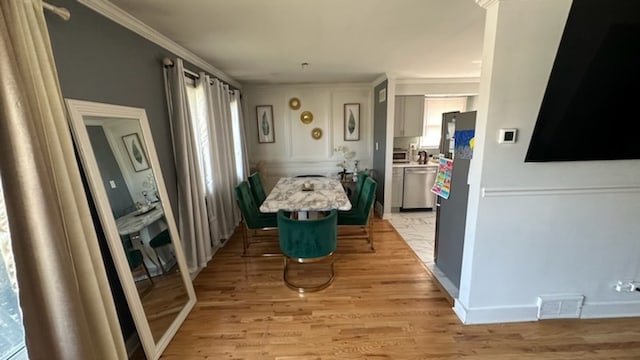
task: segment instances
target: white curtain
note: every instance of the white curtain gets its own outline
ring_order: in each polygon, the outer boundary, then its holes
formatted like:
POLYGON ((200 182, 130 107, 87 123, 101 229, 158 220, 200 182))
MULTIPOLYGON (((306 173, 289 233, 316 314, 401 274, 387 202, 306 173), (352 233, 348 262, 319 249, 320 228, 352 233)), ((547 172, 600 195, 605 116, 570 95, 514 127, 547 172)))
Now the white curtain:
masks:
POLYGON ((0 122, 0 171, 3 175, 5 202, 9 219, 28 354, 31 359, 126 359, 127 356, 87 201, 79 171, 66 118, 48 33, 42 10, 42 0, 0 0, 0 122))
POLYGON ((187 98, 183 63, 182 59, 175 59, 173 67, 165 67, 165 88, 169 110, 175 163, 178 186, 178 226, 188 266, 191 273, 197 272, 204 267, 213 255, 213 251, 207 216, 204 186, 200 172, 198 150, 196 135, 192 125, 190 111, 187 98))
POLYGON ((216 215, 216 232, 214 238, 218 239, 229 239, 240 220, 240 213, 235 201, 235 187, 240 179, 237 178, 235 159, 231 111, 231 96, 229 86, 216 79, 211 79, 208 75, 201 73, 198 87, 202 87, 206 104, 206 111, 205 116, 208 127, 209 137, 208 141, 211 164, 210 178, 205 180, 209 200, 213 202, 212 206, 216 215))
POLYGON ((246 136, 244 124, 244 117, 240 91, 238 90, 234 90, 231 98, 235 100, 237 104, 238 118, 237 125, 239 128, 239 136, 240 144, 235 145, 240 148, 241 153, 242 171, 238 173, 238 182, 248 178, 250 169, 249 166, 248 153, 246 143, 246 136))

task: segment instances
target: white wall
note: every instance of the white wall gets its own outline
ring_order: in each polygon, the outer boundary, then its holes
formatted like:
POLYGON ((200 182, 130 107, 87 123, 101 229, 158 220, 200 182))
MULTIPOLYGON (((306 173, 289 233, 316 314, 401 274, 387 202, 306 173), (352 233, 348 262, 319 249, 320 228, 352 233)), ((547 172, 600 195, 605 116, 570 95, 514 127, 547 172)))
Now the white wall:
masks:
POLYGON ((456 96, 461 96, 474 95, 478 94, 479 88, 479 78, 443 78, 439 79, 429 78, 424 79, 398 79, 396 87, 396 95, 424 95, 439 96, 443 95, 456 96))
POLYGON ((332 150, 337 146, 348 146, 350 150, 355 151, 360 170, 372 167, 372 136, 373 132, 371 110, 372 85, 368 84, 319 84, 317 85, 280 85, 246 86, 243 90, 245 109, 244 117, 250 163, 254 166, 261 161, 263 166, 260 170, 265 180, 265 187, 269 190, 281 176, 293 176, 303 174, 336 175, 340 169, 336 165, 341 157, 332 150), (256 105, 272 105, 274 114, 275 143, 263 144, 258 143, 256 119, 256 105), (345 103, 360 103, 360 141, 344 141, 344 127, 343 111, 345 103), (303 124, 300 120, 300 114, 304 111, 310 111, 313 115, 313 121, 309 124, 303 124), (288 103, 292 97, 297 97, 302 104, 299 110, 291 110, 288 103), (314 140, 311 136, 311 130, 316 127, 322 128, 323 134, 322 139, 314 140))
POLYGON ((640 316, 640 293, 617 293, 612 290, 617 279, 640 279, 640 160, 533 163, 525 163, 524 159, 572 0, 501 0, 493 3, 487 10, 482 74, 478 107, 476 146, 470 172, 470 193, 459 298, 455 301, 455 311, 467 323, 536 320, 536 296, 554 294, 581 294, 586 297, 582 317, 640 316), (497 144, 498 128, 518 128, 518 143, 510 145, 497 144))

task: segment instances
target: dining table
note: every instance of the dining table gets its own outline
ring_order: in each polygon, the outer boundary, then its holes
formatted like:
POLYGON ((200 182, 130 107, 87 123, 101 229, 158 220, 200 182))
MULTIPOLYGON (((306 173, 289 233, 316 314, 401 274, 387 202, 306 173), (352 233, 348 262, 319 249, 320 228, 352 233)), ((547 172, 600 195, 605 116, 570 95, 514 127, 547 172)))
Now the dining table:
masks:
POLYGON ((280 179, 259 208, 261 212, 268 213, 273 213, 283 210, 291 212, 297 212, 299 220, 308 218, 310 212, 328 211, 334 209, 346 211, 351 209, 352 205, 343 187, 341 182, 337 179, 326 177, 284 177, 280 179))
POLYGON ((116 219, 115 221, 119 234, 123 237, 128 237, 134 249, 137 249, 141 251, 145 259, 152 263, 154 266, 159 267, 155 259, 155 255, 148 244, 149 238, 146 242, 142 240, 141 231, 158 221, 164 220, 164 212, 162 206, 158 203, 156 203, 134 211, 116 219))

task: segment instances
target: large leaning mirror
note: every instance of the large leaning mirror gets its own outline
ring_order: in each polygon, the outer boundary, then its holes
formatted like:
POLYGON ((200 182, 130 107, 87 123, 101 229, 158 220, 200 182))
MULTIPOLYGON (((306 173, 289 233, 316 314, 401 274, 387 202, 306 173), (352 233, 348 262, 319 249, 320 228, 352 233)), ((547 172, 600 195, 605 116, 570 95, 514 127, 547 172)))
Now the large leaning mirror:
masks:
POLYGON ((161 172, 146 114, 144 109, 67 99, 72 131, 117 271, 144 350, 148 359, 157 359, 165 348, 196 302, 194 293, 161 172))

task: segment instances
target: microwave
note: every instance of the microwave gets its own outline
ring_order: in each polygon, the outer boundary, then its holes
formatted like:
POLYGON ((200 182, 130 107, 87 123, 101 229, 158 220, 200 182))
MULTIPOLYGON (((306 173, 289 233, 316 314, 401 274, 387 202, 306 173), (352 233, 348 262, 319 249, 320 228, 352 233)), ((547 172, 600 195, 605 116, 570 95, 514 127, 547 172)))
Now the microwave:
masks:
POLYGON ((408 163, 410 162, 409 155, 409 150, 403 149, 394 149, 393 152, 393 163, 408 163))

